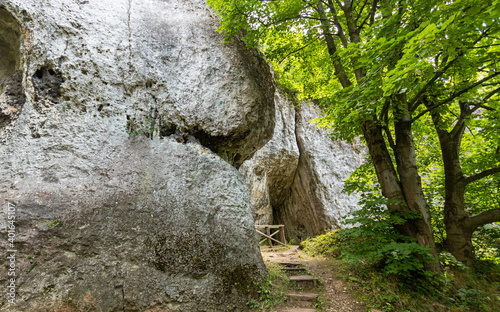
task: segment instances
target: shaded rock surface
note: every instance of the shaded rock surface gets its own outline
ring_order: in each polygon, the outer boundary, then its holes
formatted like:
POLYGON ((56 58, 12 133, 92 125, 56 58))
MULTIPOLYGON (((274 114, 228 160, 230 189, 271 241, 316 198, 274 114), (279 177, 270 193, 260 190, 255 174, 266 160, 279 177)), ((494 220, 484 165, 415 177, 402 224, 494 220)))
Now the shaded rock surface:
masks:
POLYGON ((342 228, 342 218, 351 212, 359 209, 357 204, 359 197, 342 193, 343 181, 362 163, 366 153, 364 148, 359 144, 350 144, 332 141, 326 129, 318 129, 311 121, 321 116, 321 110, 314 104, 302 103, 295 112, 292 103, 284 100, 277 101, 275 136, 248 161, 244 162, 240 169, 243 173, 251 191, 252 210, 256 224, 284 224, 288 239, 302 240, 308 237, 320 234, 327 230, 342 228))
POLYGON ((255 224, 273 224, 273 208, 282 205, 288 194, 296 171, 299 159, 299 150, 295 136, 295 111, 293 106, 280 93, 276 93, 276 124, 273 137, 265 146, 255 153, 251 160, 245 161, 239 170, 244 174, 251 193, 251 203, 255 224))
MULTIPOLYGON (((2 208, 0 231, 2 255, 12 248, 8 243, 8 206, 15 206, 16 306, 10 305, 6 296, 0 298, 0 311, 157 311, 238 311, 244 309, 247 296, 253 292, 254 282, 262 277, 265 271, 255 238, 248 190, 243 177, 235 168, 269 140, 274 130, 274 88, 269 67, 256 51, 247 51, 242 43, 223 46, 216 19, 203 0, 175 1, 132 1, 0 0, 0 16, 9 16, 9 23, 0 23, 0 40, 9 41, 9 53, 0 55, 0 64, 14 64, 12 69, 2 71, 0 101, 0 204, 2 208), (16 38, 5 38, 11 29, 17 29, 16 38)), ((9 261, 3 257, 0 261, 0 287, 7 289, 9 261)))
MULTIPOLYGON (((147 309, 160 308, 175 311, 219 311, 242 305, 237 296, 247 296, 251 291, 252 282, 260 277, 262 270, 258 248, 252 239, 254 234, 250 210, 248 192, 243 179, 234 168, 206 149, 196 144, 183 144, 170 140, 144 140, 131 143, 124 139, 119 146, 95 140, 104 150, 94 161, 100 165, 86 174, 78 173, 67 162, 78 162, 78 158, 69 156, 65 160, 59 159, 59 166, 70 168, 65 176, 58 175, 59 170, 43 170, 40 176, 32 179, 15 179, 12 189, 3 194, 16 208, 18 302, 14 308, 4 301, 0 309, 7 311, 34 311, 40 308, 48 308, 52 311, 65 307, 86 308, 95 311, 143 311, 147 309), (56 220, 60 222, 59 226, 51 225, 56 220)), ((55 168, 57 160, 48 160, 48 168, 55 168)), ((2 276, 8 276, 2 265, 2 276)))

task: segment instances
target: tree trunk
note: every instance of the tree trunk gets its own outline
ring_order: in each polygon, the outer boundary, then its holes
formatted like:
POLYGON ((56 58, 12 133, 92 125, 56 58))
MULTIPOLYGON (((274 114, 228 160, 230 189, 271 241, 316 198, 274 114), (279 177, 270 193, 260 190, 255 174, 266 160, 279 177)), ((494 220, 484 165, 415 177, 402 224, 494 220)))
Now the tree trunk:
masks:
POLYGON ((448 251, 459 261, 463 262, 466 266, 472 266, 474 256, 472 242, 472 234, 474 230, 470 227, 469 218, 464 208, 465 181, 462 172, 459 159, 459 143, 456 138, 454 139, 452 135, 444 130, 438 129, 438 132, 442 154, 445 174, 445 192, 444 215, 444 221, 447 235, 446 242, 448 247, 448 251))
MULTIPOLYGON (((470 267, 473 266, 474 252, 472 242, 472 235, 475 229, 471 228, 468 216, 458 216, 451 211, 458 211, 447 206, 445 209, 445 221, 447 238, 445 239, 448 246, 448 251, 459 261, 470 267)), ((445 206, 449 205, 448 202, 445 206)))
POLYGON ((459 155, 462 136, 465 129, 465 123, 460 119, 451 132, 439 128, 439 123, 440 117, 439 113, 434 112, 432 116, 436 131, 439 139, 443 162, 445 175, 445 191, 444 216, 444 221, 446 229, 446 241, 449 252, 459 261, 468 266, 472 266, 474 257, 472 242, 472 235, 477 226, 473 225, 470 218, 465 210, 464 201, 465 190, 467 183, 461 168, 459 155))
MULTIPOLYGON (((366 121, 362 126, 363 133, 374 165, 383 196, 392 201, 399 201, 407 205, 388 205, 388 209, 392 210, 413 211, 417 212, 422 218, 409 220, 402 225, 397 226, 398 231, 405 235, 416 239, 418 244, 430 247, 432 256, 437 259, 437 253, 430 220, 429 208, 424 197, 416 165, 416 160, 411 129, 410 116, 406 113, 400 123, 397 137, 400 148, 394 150, 396 154, 401 153, 398 164, 398 173, 402 179, 401 183, 395 170, 384 138, 382 134, 382 128, 377 122, 377 116, 373 115, 373 120, 366 121), (406 162, 405 157, 410 158, 406 162)), ((318 0, 317 8, 321 18, 323 29, 329 52, 332 57, 336 75, 344 88, 351 86, 339 57, 336 52, 335 41, 331 38, 330 29, 331 25, 327 23, 322 1, 318 0)), ((353 1, 346 1, 341 7, 347 22, 349 38, 353 43, 361 42, 352 7, 353 1)), ((354 58, 353 62, 355 77, 359 85, 365 78, 363 67, 358 67, 354 58)), ((442 272, 438 261, 434 263, 425 263, 425 269, 435 272, 442 272)), ((330 0, 331 12, 337 15, 330 0)))
POLYGON ((426 263, 426 268, 434 272, 440 272, 441 268, 438 259, 431 221, 430 210, 426 199, 422 189, 421 178, 418 173, 412 130, 411 117, 405 95, 400 94, 394 98, 395 103, 393 104, 396 119, 394 124, 396 137, 395 154, 397 169, 400 178, 402 189, 409 211, 417 212, 422 218, 414 220, 416 230, 415 235, 418 245, 430 246, 432 255, 437 261, 433 263, 426 263))
MULTIPOLYGON (((437 253, 431 227, 428 207, 423 194, 420 183, 410 183, 410 179, 418 177, 418 173, 415 177, 413 170, 408 169, 408 174, 404 169, 406 185, 401 185, 395 170, 382 133, 382 129, 374 124, 372 121, 367 121, 363 126, 363 131, 381 188, 383 196, 392 201, 396 200, 407 204, 407 206, 397 205, 388 205, 388 209, 392 210, 413 211, 418 212, 422 217, 421 219, 409 220, 404 224, 397 227, 400 232, 405 235, 416 239, 418 244, 431 247, 431 255, 437 259, 437 253), (426 211, 426 218, 421 214, 426 211)), ((434 263, 425 263, 425 268, 433 272, 441 272, 441 268, 438 261, 434 263)), ((407 164, 401 164, 402 167, 407 164)), ((414 169, 416 172, 416 165, 414 169)))

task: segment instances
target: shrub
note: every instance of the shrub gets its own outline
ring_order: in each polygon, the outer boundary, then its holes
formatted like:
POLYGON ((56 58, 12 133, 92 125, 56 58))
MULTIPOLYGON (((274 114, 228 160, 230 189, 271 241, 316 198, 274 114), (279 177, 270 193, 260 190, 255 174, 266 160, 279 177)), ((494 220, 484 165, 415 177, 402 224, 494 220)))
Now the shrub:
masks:
POLYGON ((344 220, 344 224, 352 226, 341 231, 338 235, 342 249, 342 258, 349 261, 366 261, 379 267, 383 273, 401 276, 408 276, 416 272, 423 273, 424 261, 434 261, 427 247, 418 245, 415 240, 399 233, 394 226, 404 224, 407 220, 418 218, 418 214, 412 212, 390 211, 385 206, 396 202, 391 202, 379 195, 372 193, 364 193, 360 202, 364 209, 353 213, 352 218, 344 220))
POLYGON ((312 256, 315 256, 320 254, 333 257, 338 257, 340 254, 339 241, 337 236, 340 231, 339 229, 334 231, 330 231, 325 234, 310 238, 304 241, 300 244, 301 248, 307 253, 312 256))

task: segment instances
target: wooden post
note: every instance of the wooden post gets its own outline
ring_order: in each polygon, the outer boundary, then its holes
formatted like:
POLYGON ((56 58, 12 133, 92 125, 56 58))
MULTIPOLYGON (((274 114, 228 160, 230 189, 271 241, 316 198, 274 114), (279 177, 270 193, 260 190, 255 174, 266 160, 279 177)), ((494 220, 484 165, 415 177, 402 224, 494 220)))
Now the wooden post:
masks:
MULTIPOLYGON (((268 226, 266 226, 266 234, 270 237, 271 235, 270 231, 270 227, 268 226)), ((273 247, 271 239, 269 238, 268 237, 268 242, 270 247, 272 248, 273 247)))
POLYGON ((279 226, 281 227, 279 228, 282 242, 286 245, 287 243, 285 238, 284 229, 284 224, 283 226, 279 226))
POLYGON ((259 240, 259 245, 263 243, 267 240, 270 247, 272 248, 273 246, 273 242, 286 246, 286 240, 284 232, 284 225, 255 225, 256 230, 257 234, 264 237, 265 238, 260 241, 259 240), (279 232, 280 236, 281 237, 275 237, 279 232), (276 229, 276 231, 273 230, 276 229))

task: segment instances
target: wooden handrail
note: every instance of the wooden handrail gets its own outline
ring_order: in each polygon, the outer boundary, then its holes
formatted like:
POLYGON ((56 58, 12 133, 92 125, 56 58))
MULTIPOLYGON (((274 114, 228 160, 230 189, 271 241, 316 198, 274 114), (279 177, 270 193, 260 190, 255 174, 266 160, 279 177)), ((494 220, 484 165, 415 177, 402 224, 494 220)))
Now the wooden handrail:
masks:
POLYGON ((256 228, 277 228, 284 227, 284 225, 255 225, 256 228))
POLYGON ((274 247, 272 243, 273 241, 282 245, 286 246, 286 241, 284 233, 284 225, 255 225, 256 231, 259 235, 261 235, 265 237, 266 238, 258 243, 260 244, 263 242, 267 239, 270 247, 274 247), (272 237, 278 233, 280 233, 281 238, 281 242, 274 238, 272 237), (270 228, 271 229, 278 229, 278 230, 271 234, 270 228), (261 229, 265 229, 266 233, 262 233, 261 229))

